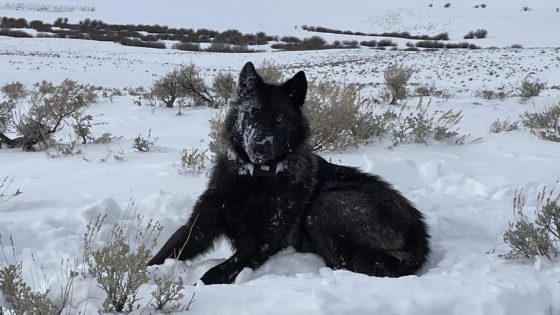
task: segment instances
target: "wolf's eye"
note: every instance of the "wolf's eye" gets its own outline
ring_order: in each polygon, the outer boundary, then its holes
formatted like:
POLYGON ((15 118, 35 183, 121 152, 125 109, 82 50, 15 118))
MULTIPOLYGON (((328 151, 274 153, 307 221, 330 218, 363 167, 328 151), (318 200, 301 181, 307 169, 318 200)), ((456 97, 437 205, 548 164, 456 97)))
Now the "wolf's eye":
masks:
POLYGON ((249 113, 249 118, 254 119, 255 118, 255 114, 252 112, 249 113))
POLYGON ((279 123, 283 121, 283 115, 279 114, 276 116, 276 122, 279 123))

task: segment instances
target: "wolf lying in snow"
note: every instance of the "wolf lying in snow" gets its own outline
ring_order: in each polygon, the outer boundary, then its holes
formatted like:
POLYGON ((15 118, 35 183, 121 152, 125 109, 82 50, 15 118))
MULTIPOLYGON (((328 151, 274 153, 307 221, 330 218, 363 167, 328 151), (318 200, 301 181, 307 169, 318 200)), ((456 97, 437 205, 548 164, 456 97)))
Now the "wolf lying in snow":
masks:
POLYGON ((206 284, 231 283, 244 267, 256 268, 263 264, 268 258, 287 246, 293 246, 296 250, 315 253, 323 258, 327 266, 336 269, 345 269, 374 276, 396 277, 415 273, 423 266, 429 253, 429 235, 421 213, 405 198, 379 177, 363 173, 351 167, 332 164, 312 152, 306 142, 309 134, 309 125, 302 112, 307 90, 307 80, 302 70, 281 85, 267 84, 257 73, 250 61, 241 70, 238 85, 238 98, 231 107, 226 117, 225 128, 229 152, 218 157, 207 188, 197 201, 189 221, 177 230, 148 264, 162 264, 166 258, 189 259, 210 249, 215 239, 223 234, 230 239, 235 251, 232 257, 206 272, 201 280, 206 284))

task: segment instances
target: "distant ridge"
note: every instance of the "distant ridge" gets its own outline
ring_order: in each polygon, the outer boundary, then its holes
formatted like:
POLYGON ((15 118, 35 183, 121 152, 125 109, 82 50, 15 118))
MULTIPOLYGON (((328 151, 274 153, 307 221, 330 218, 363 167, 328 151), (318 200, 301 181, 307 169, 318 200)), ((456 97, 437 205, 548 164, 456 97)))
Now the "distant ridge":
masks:
POLYGON ((91 12, 95 11, 95 7, 89 6, 70 5, 62 4, 51 4, 29 3, 22 3, 4 2, 0 4, 0 10, 24 11, 33 12, 91 12))

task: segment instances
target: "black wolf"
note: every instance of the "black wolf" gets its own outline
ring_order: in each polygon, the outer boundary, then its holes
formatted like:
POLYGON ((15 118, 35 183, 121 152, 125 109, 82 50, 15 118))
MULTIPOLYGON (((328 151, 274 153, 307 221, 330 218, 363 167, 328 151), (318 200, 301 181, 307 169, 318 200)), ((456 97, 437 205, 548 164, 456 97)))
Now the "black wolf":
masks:
POLYGON ((429 235, 421 213, 405 198, 379 177, 363 173, 353 168, 332 164, 312 152, 306 142, 309 132, 309 124, 301 112, 307 90, 307 82, 304 72, 300 71, 294 77, 280 85, 267 84, 256 72, 253 64, 248 62, 241 71, 238 86, 238 99, 232 104, 225 121, 227 152, 218 156, 207 189, 200 197, 187 224, 177 230, 148 264, 162 264, 166 258, 190 259, 208 250, 218 236, 224 235, 230 239, 235 250, 234 255, 205 273, 201 280, 206 284, 231 283, 244 267, 257 268, 272 255, 287 246, 292 246, 299 251, 314 252, 323 258, 327 266, 337 269, 344 269, 375 276, 396 277, 416 273, 425 262, 429 252, 429 235))

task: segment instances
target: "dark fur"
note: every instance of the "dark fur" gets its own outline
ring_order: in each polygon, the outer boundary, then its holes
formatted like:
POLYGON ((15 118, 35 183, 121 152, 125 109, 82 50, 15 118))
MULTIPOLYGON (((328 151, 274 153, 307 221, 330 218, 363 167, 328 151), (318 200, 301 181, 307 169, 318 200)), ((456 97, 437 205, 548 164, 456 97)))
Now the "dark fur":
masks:
POLYGON ((363 173, 353 168, 329 163, 317 155, 312 153, 306 143, 309 130, 308 124, 301 111, 307 88, 307 83, 304 73, 300 72, 282 85, 277 86, 263 82, 250 62, 241 71, 238 88, 238 99, 227 115, 225 126, 230 151, 218 157, 207 189, 199 199, 187 224, 178 229, 148 264, 162 264, 166 258, 190 259, 208 250, 219 235, 226 235, 236 251, 232 257, 205 273, 201 280, 206 284, 231 283, 244 267, 257 268, 272 255, 290 245, 301 251, 314 252, 323 258, 327 266, 337 269, 345 269, 370 275, 396 277, 415 273, 423 266, 429 252, 429 236, 421 213, 405 198, 379 177, 363 173), (266 165, 273 169, 280 160, 284 169, 277 174, 264 172, 261 176, 252 176, 248 170, 266 165))

